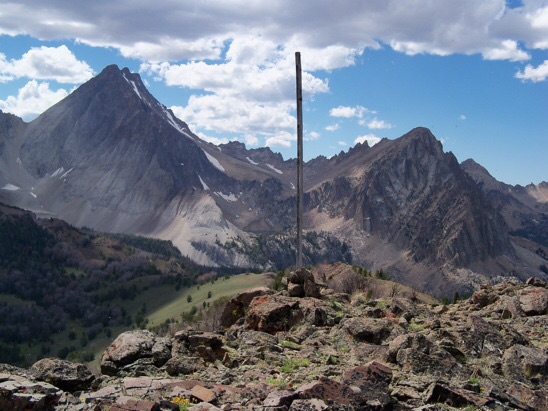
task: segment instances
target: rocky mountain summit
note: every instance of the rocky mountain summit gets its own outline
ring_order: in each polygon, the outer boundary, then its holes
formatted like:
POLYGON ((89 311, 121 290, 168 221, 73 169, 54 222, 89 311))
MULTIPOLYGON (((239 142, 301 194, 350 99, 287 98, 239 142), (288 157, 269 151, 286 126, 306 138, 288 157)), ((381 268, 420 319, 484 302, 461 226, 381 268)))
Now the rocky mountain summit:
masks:
POLYGON ((34 409, 45 410, 255 410, 260 411, 315 410, 453 410, 548 410, 548 284, 533 278, 526 283, 506 282, 481 288, 467 300, 448 305, 423 303, 416 295, 393 291, 390 296, 370 300, 366 293, 339 293, 327 288, 321 275, 303 269, 289 274, 280 292, 265 288, 251 290, 230 300, 222 313, 217 333, 184 329, 164 338, 145 330, 128 331, 118 336, 102 355, 100 375, 93 376, 84 366, 55 359, 43 359, 27 370, 5 365, 0 366, 0 408, 14 410, 34 409))

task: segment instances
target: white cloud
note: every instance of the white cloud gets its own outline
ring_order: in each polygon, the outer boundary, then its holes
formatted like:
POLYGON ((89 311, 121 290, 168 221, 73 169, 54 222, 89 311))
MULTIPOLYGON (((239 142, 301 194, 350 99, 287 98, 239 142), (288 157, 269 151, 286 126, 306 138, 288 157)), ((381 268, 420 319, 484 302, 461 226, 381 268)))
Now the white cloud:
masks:
POLYGON ((336 123, 325 127, 325 130, 328 131, 332 132, 337 130, 339 129, 339 125, 340 124, 336 123))
POLYGON ((383 120, 380 120, 376 118, 373 119, 367 123, 367 127, 371 129, 390 129, 394 126, 389 123, 387 123, 383 120))
POLYGON ((523 71, 520 71, 516 73, 515 77, 522 80, 526 81, 537 82, 545 81, 548 77, 548 60, 545 60, 543 63, 536 67, 529 65, 526 66, 523 71))
POLYGON ((463 121, 466 120, 466 116, 463 114, 462 113, 459 117, 459 120, 463 121))
POLYGON ((39 83, 35 80, 31 80, 19 90, 17 96, 10 96, 5 100, 0 100, 0 108, 2 111, 9 112, 23 118, 24 120, 29 121, 33 119, 47 109, 68 95, 67 91, 63 89, 55 90, 51 90, 48 83, 43 82, 39 83))
POLYGON ((32 48, 18 60, 15 59, 7 61, 4 55, 0 55, 0 77, 5 81, 25 77, 37 80, 54 80, 60 83, 71 84, 81 83, 90 79, 93 75, 93 69, 86 63, 78 60, 70 50, 64 45, 57 47, 46 47, 32 48))
POLYGON ((357 137, 354 141, 354 144, 367 142, 370 147, 373 146, 378 143, 381 139, 381 138, 373 134, 370 134, 366 135, 357 137))
POLYGON ((352 117, 362 118, 364 114, 369 113, 375 113, 360 105, 352 107, 344 106, 339 106, 331 109, 329 114, 331 117, 354 118, 352 117))
MULTIPOLYGON (((244 136, 248 134, 281 146, 290 145, 293 140, 279 136, 294 133, 294 50, 303 52, 303 88, 305 100, 330 91, 328 78, 331 71, 354 65, 369 50, 388 45, 399 52, 411 55, 420 53, 444 56, 454 54, 478 54, 489 60, 523 61, 529 59, 534 49, 548 49, 548 6, 545 0, 523 0, 518 7, 509 8, 504 0, 462 0, 458 1, 404 0, 346 0, 339 2, 331 0, 271 0, 267 2, 258 0, 199 1, 190 2, 151 2, 127 0, 96 0, 92 2, 20 0, 1 5, 0 34, 24 35, 45 40, 71 40, 92 46, 114 48, 124 56, 142 60, 141 72, 149 74, 168 85, 187 88, 192 94, 186 107, 178 107, 178 115, 204 131, 231 132, 244 136)), ((19 60, 8 61, 0 54, 0 82, 22 77, 76 84, 86 80, 93 74, 87 63, 78 60, 67 47, 32 49, 19 60)), ((390 125, 380 120, 368 120, 366 114, 376 114, 361 106, 347 107, 342 106, 331 109, 330 116, 356 119, 373 129, 386 128, 390 125)), ((525 80, 543 81, 546 77, 544 64, 537 67, 528 66, 515 77, 525 80)))
MULTIPOLYGON (((235 42, 232 51, 224 56, 237 64, 259 64, 268 55, 286 46, 286 50, 300 50, 315 58, 302 63, 305 70, 330 70, 354 64, 356 57, 361 55, 366 48, 378 48, 380 43, 391 45, 396 50, 409 54, 425 53, 440 55, 485 53, 491 56, 497 49, 509 51, 504 42, 510 40, 536 49, 547 46, 548 7, 545 0, 523 0, 520 6, 511 8, 502 0, 468 0, 452 1, 410 0, 362 1, 302 0, 297 3, 291 0, 247 1, 242 0, 178 2, 137 2, 130 0, 97 0, 87 3, 63 1, 47 2, 20 0, 2 5, 2 18, 0 22, 0 34, 16 35, 20 34, 48 40, 75 39, 89 45, 117 48, 123 55, 151 61, 222 59, 225 44, 231 41, 235 42)), ((507 53, 507 58, 513 60, 521 54, 507 53)), ((496 58, 505 58, 503 53, 496 58)))
POLYGON ((290 133, 281 133, 274 136, 269 137, 266 139, 266 143, 265 145, 269 147, 280 147, 287 148, 291 147, 292 142, 296 140, 296 136, 290 133))
POLYGON ((483 52, 483 57, 487 60, 503 60, 518 61, 522 61, 530 59, 530 54, 522 50, 518 49, 518 45, 516 41, 510 40, 505 40, 501 42, 500 47, 491 48, 483 52))
POLYGON ((342 141, 338 141, 338 145, 340 146, 344 146, 344 147, 348 145, 346 142, 341 140, 342 141))
POLYGON ((312 141, 316 140, 321 137, 320 133, 314 131, 310 131, 312 132, 307 133, 305 138, 303 139, 306 141, 312 141))
POLYGON ((223 136, 222 138, 210 136, 210 135, 200 132, 196 132, 196 134, 201 139, 207 142, 211 143, 215 145, 226 144, 231 140, 223 136))
POLYGON ((258 138, 254 135, 250 134, 246 134, 245 136, 244 134, 244 141, 246 145, 247 146, 258 146, 260 142, 258 138))

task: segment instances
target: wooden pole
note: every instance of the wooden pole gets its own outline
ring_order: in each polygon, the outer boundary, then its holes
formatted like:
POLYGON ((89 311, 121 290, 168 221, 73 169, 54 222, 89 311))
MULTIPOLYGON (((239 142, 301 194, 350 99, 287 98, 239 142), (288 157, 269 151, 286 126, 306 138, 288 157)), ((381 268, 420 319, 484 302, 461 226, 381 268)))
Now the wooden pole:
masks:
POLYGON ((298 149, 297 174, 297 247, 296 269, 301 269, 303 264, 302 249, 302 225, 303 203, 303 130, 302 107, 302 86, 301 63, 300 51, 295 53, 296 69, 296 85, 297 107, 297 145, 298 149))

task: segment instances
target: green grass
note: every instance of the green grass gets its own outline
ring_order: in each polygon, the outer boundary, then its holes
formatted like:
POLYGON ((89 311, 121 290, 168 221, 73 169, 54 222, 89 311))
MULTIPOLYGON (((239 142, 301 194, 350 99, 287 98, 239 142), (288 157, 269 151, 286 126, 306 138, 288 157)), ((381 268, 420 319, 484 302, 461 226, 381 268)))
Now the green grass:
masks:
POLYGON ((307 358, 297 358, 295 359, 287 359, 283 361, 283 364, 281 368, 281 371, 285 373, 290 373, 301 367, 308 367, 310 364, 310 360, 307 358))
MULTIPOLYGON (((222 297, 232 297, 246 290, 260 286, 267 285, 268 279, 264 274, 239 274, 226 279, 222 277, 213 283, 208 282, 202 285, 176 291, 173 285, 150 285, 150 288, 140 292, 133 300, 125 300, 117 299, 112 302, 123 307, 134 321, 137 313, 146 305, 145 317, 149 319, 148 328, 162 324, 169 318, 181 322, 181 313, 189 311, 194 305, 201 309, 204 301, 212 305, 214 301, 222 297), (188 302, 187 297, 190 293, 192 301, 188 302), (211 297, 207 298, 210 291, 211 297)), ((40 355, 41 345, 48 345, 51 351, 45 356, 57 356, 60 348, 73 346, 79 351, 93 352, 95 359, 89 364, 92 369, 98 369, 101 357, 107 346, 121 333, 133 329, 136 325, 111 327, 111 336, 109 337, 102 333, 88 343, 85 347, 81 347, 81 337, 85 330, 77 321, 70 321, 63 332, 52 335, 49 343, 37 343, 21 344, 21 354, 32 363, 32 359, 40 355), (73 340, 69 340, 69 334, 72 330, 77 337, 73 340)), ((28 304, 29 302, 14 296, 0 293, 0 302, 5 302, 11 304, 28 304)), ((141 283, 139 288, 150 283, 154 278, 143 277, 132 281, 141 283)))
POLYGON ((221 297, 232 297, 246 290, 257 287, 266 285, 266 277, 262 274, 243 274, 232 276, 225 280, 221 277, 213 284, 209 282, 200 286, 196 286, 177 292, 172 292, 160 295, 151 295, 147 302, 148 311, 146 316, 149 320, 148 327, 150 327, 162 324, 167 319, 172 318, 177 320, 181 320, 181 313, 190 311, 193 305, 201 308, 204 301, 212 303, 217 299, 221 297), (192 302, 187 301, 188 295, 192 295, 192 302), (207 298, 209 292, 211 292, 211 298, 207 298))
MULTIPOLYGON (((217 279, 213 284, 209 282, 202 285, 180 290, 175 290, 172 285, 164 285, 141 292, 133 301, 118 301, 131 315, 133 319, 145 303, 147 308, 145 316, 148 320, 147 328, 160 325, 168 319, 172 319, 181 322, 181 313, 189 312, 193 305, 201 309, 204 300, 212 305, 214 301, 222 297, 232 297, 249 289, 266 285, 267 279, 263 274, 239 274, 226 279, 222 278, 217 279), (188 295, 193 296, 190 304, 187 299, 188 295), (211 298, 206 298, 211 290, 211 298)), ((94 369, 98 368, 102 354, 106 348, 119 334, 132 328, 121 326, 112 328, 112 334, 110 338, 102 334, 88 344, 87 349, 95 353, 95 360, 89 364, 94 369)))

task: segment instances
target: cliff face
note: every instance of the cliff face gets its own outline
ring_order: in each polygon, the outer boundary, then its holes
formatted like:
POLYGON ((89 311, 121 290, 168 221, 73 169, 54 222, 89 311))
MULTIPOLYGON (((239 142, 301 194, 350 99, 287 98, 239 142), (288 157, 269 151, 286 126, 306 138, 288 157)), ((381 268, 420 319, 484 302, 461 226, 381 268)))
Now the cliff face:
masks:
POLYGON ((466 266, 472 262, 502 255, 513 255, 513 249, 510 243, 505 223, 475 184, 462 170, 452 154, 443 152, 441 145, 427 129, 417 128, 396 140, 384 142, 370 149, 362 168, 346 176, 339 176, 311 192, 309 207, 325 209, 332 215, 341 215, 354 221, 355 227, 396 244, 399 248, 409 250, 414 261, 426 261, 466 266))

